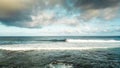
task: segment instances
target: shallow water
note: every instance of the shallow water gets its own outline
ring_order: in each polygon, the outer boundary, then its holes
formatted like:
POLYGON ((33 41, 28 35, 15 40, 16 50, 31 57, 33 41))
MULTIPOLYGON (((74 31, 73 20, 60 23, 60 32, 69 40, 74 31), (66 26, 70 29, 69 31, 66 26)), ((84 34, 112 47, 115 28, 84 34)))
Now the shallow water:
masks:
MULTIPOLYGON (((35 51, 37 50, 20 51, 12 51, 4 50, 0 50, 0 67, 3 68, 44 68, 50 64, 53 63, 55 63, 59 65, 59 63, 72 64, 73 68, 120 68, 120 48, 110 48, 106 49, 100 49, 84 50, 41 50, 35 51)), ((60 65, 60 66, 64 66, 64 64, 60 65)), ((59 68, 59 67, 52 67, 55 68, 59 68)), ((63 67, 60 67, 61 68, 63 67)))

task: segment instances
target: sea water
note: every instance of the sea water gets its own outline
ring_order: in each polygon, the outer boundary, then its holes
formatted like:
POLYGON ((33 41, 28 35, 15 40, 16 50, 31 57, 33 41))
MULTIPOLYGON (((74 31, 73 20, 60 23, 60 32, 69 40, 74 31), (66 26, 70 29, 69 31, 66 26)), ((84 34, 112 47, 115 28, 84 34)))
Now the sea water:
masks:
POLYGON ((17 37, 0 37, 0 47, 15 47, 13 48, 17 47, 30 48, 38 47, 38 49, 40 48, 53 49, 51 48, 56 49, 78 49, 91 48, 89 47, 94 48, 98 48, 96 47, 100 48, 115 47, 119 47, 120 45, 120 36, 33 36, 35 37, 29 36, 17 36, 19 37, 15 36, 17 37))
MULTIPOLYGON (((27 61, 24 61, 25 57, 30 53, 30 56, 27 58, 31 58, 32 62, 30 64, 37 66, 37 64, 33 64, 35 63, 39 63, 38 65, 43 64, 44 62, 45 67, 39 67, 42 68, 46 68, 46 66, 49 68, 80 68, 80 66, 79 65, 83 65, 84 68, 87 68, 84 66, 86 66, 85 64, 93 66, 94 68, 98 68, 96 66, 100 67, 98 66, 100 65, 95 65, 100 63, 101 67, 107 66, 106 67, 106 68, 110 67, 110 65, 114 67, 119 68, 120 66, 119 64, 120 60, 120 49, 119 51, 120 45, 120 36, 40 36, 34 37, 23 36, 19 37, 0 37, 0 49, 3 50, 15 51, 18 52, 18 55, 16 52, 15 55, 13 55, 11 53, 11 57, 15 57, 14 56, 19 58, 16 59, 14 58, 15 62, 20 62, 16 60, 22 59, 20 60, 25 62, 27 61), (25 52, 26 56, 23 57, 22 55, 19 55, 19 50, 20 51, 23 51, 35 50, 32 52, 25 52), (53 64, 54 60, 60 60, 60 61, 53 64), (89 50, 93 50, 95 49, 99 51, 89 51, 89 50), (42 58, 47 58, 43 61, 41 60, 42 58), (112 62, 114 62, 114 65, 111 65, 112 62), (69 61, 73 63, 74 64, 69 63, 69 61), (88 51, 83 52, 85 51, 83 50, 88 50, 88 51), (20 57, 18 56, 22 56, 22 57, 20 57), (41 61, 37 61, 38 60, 40 60, 41 61), (88 62, 90 64, 87 64, 88 62), (78 65, 77 65, 75 64, 80 64, 78 65), (108 50, 103 50, 106 49, 108 50), (35 59, 37 58, 37 60, 35 59), (34 62, 33 60, 34 58, 34 62), (85 63, 86 61, 87 63, 85 63), (108 59, 109 58, 111 59, 108 59), (78 62, 80 63, 77 63, 78 62), (94 64, 91 64, 92 63, 94 64), (77 67, 74 67, 75 66, 77 67)), ((14 61, 7 59, 6 61, 10 60, 9 61, 9 62, 11 61, 11 63, 14 62, 14 61)), ((9 66, 12 64, 8 64, 10 63, 4 62, 9 66)), ((7 53, 5 52, 4 52, 0 54, 7 53)), ((1 59, 1 55, 0 57, 1 59)), ((9 56, 8 57, 9 59, 9 56)))
POLYGON ((1 37, 0 38, 0 45, 4 44, 3 45, 9 44, 13 45, 11 44, 32 44, 39 43, 43 43, 52 42, 50 43, 59 42, 66 42, 64 43, 73 42, 120 42, 120 36, 8 36, 4 37, 5 36, 1 37))

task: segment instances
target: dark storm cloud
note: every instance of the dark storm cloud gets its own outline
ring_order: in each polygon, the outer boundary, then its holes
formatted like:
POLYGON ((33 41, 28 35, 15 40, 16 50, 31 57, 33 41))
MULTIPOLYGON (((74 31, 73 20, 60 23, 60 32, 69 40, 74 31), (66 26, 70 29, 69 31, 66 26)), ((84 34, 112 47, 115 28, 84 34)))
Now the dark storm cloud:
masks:
POLYGON ((118 13, 120 13, 119 9, 120 11, 119 5, 120 7, 120 0, 68 0, 67 3, 68 1, 68 6, 72 6, 71 5, 73 6, 70 8, 74 8, 73 7, 77 9, 80 9, 81 13, 80 19, 81 17, 81 19, 89 21, 89 20, 94 18, 98 18, 106 20, 110 20, 113 19, 118 16, 118 13))
POLYGON ((43 10, 39 10, 41 9, 47 9, 48 6, 48 8, 55 7, 53 6, 60 4, 61 6, 63 1, 57 0, 0 0, 0 23, 4 24, 5 25, 10 26, 25 27, 29 27, 29 28, 38 26, 35 22, 32 22, 32 18, 31 16, 35 14, 37 15, 36 13, 43 10), (35 25, 33 24, 35 23, 35 25))
MULTIPOLYGON (((63 22, 65 24, 71 23, 71 20, 73 25, 76 20, 78 24, 78 20, 76 19, 89 20, 96 17, 103 18, 107 20, 109 20, 113 18, 118 15, 119 6, 120 2, 120 0, 0 0, 0 20, 2 24, 10 26, 25 27, 31 28, 32 27, 38 27, 39 25, 46 24, 51 24, 51 22, 63 22), (69 15, 69 12, 74 11, 78 11, 80 10, 79 14, 80 13, 81 15, 73 19, 71 19, 70 20, 65 17, 63 17, 67 15, 67 13, 64 13, 65 10, 61 9, 58 14, 59 15, 60 15, 59 13, 64 16, 59 20, 53 20, 55 19, 57 15, 55 13, 51 14, 44 13, 49 11, 43 11, 46 10, 51 9, 52 11, 54 10, 50 8, 53 8, 58 7, 57 10, 59 7, 60 6, 64 7, 64 9, 66 9, 69 15), (36 14, 39 13, 41 14, 36 14), (63 12, 61 11, 63 10, 63 12), (35 15, 37 16, 34 16, 35 15)), ((72 12, 74 14, 75 12, 74 13, 72 12)))
POLYGON ((32 9, 32 8, 35 4, 37 0, 0 0, 0 23, 4 24, 5 25, 10 26, 25 27, 30 27, 29 24, 29 23, 26 22, 32 21, 31 17, 30 16, 32 12, 31 13, 32 9))
POLYGON ((12 26, 25 27, 29 27, 28 23, 24 23, 27 22, 32 21, 30 17, 30 12, 26 12, 28 11, 24 12, 20 11, 22 12, 16 12, 12 13, 8 16, 2 18, 1 16, 0 20, 2 23, 3 24, 8 26, 12 26))
POLYGON ((73 2, 75 7, 79 7, 85 9, 102 9, 112 7, 118 6, 120 4, 120 0, 68 0, 69 4, 71 1, 71 5, 73 2))

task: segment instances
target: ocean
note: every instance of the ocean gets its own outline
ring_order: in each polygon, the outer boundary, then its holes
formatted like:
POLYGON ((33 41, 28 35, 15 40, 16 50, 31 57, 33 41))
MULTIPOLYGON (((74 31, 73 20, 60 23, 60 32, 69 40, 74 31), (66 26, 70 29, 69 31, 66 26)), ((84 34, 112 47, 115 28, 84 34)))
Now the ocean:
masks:
POLYGON ((0 68, 120 68, 120 36, 13 36, 15 37, 9 36, 10 37, 6 36, 7 37, 0 37, 0 68))
MULTIPOLYGON (((4 37, 5 36, 1 37, 0 38, 0 45, 3 45, 12 44, 10 45, 15 44, 31 44, 42 43, 53 42, 51 43, 58 42, 66 42, 67 44, 67 40, 68 40, 73 40, 74 43, 74 41, 78 42, 76 41, 80 42, 84 41, 88 42, 89 41, 98 42, 102 41, 100 42, 119 42, 120 40, 120 36, 10 36, 12 37, 8 36, 4 37)), ((71 42, 73 41, 69 41, 71 42)))

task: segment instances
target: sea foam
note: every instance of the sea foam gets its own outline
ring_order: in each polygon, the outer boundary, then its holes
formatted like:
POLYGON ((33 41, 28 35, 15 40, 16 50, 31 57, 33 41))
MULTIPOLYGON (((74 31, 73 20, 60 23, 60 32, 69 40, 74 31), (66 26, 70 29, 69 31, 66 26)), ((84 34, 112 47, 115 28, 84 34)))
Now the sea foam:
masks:
POLYGON ((120 42, 120 41, 116 40, 88 40, 76 39, 66 39, 66 42, 120 42))

